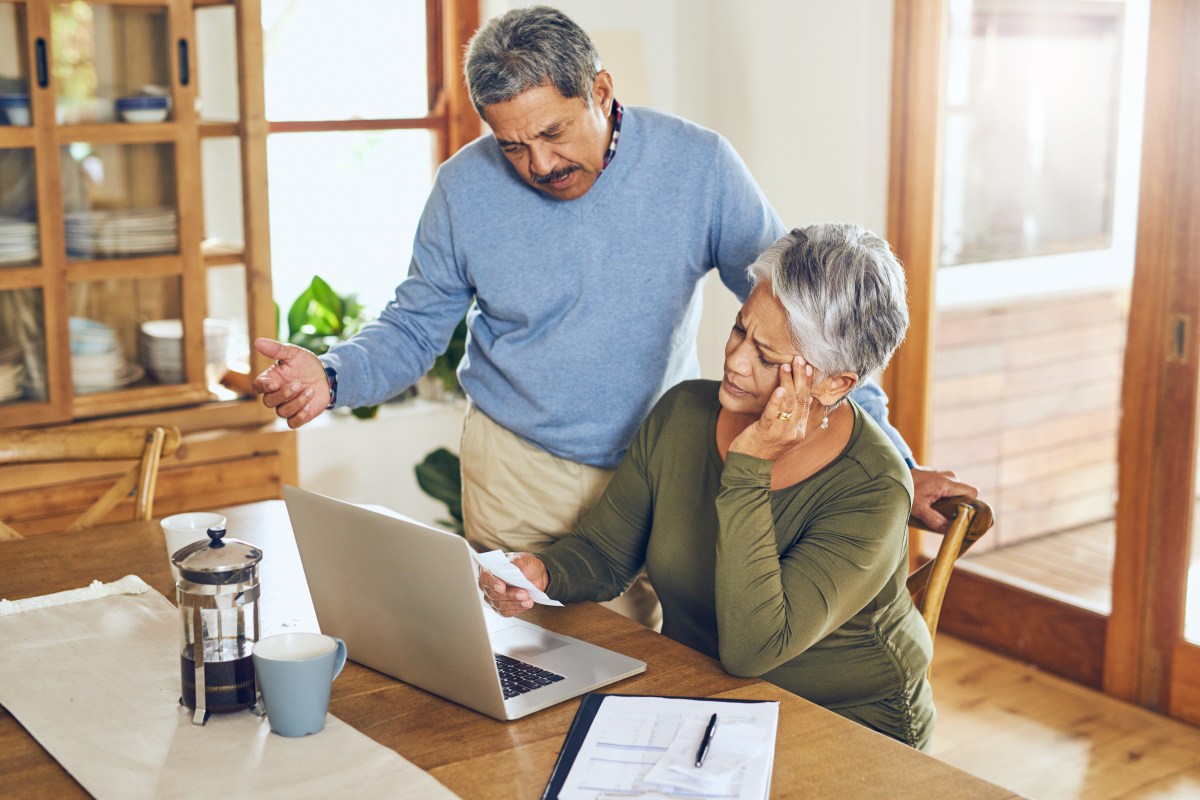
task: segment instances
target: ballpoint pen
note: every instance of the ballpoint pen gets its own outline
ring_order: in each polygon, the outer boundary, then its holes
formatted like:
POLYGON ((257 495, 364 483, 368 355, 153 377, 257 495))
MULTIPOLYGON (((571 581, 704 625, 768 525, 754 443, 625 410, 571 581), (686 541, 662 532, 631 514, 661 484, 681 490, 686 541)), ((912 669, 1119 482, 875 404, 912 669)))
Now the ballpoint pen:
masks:
POLYGON ((718 717, 715 712, 710 718, 697 752, 695 764, 697 768, 702 767, 713 738, 714 738, 718 721, 718 717))

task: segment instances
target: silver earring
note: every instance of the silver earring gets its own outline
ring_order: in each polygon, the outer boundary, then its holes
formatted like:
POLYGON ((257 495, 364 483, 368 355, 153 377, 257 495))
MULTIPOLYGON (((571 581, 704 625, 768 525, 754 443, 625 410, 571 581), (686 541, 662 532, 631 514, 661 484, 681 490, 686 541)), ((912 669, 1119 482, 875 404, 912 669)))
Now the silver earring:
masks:
POLYGON ((828 429, 829 425, 829 419, 830 407, 826 406, 823 410, 823 414, 820 426, 821 429, 828 429))

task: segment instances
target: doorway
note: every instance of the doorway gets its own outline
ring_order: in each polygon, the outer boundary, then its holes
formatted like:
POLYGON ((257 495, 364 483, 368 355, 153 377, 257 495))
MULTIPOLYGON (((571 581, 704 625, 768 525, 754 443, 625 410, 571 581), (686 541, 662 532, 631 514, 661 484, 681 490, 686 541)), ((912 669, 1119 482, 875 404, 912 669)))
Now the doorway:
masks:
POLYGON ((1188 170, 1200 158, 1195 122, 1170 103, 1197 103, 1196 69, 1182 32, 1196 36, 1199 13, 1182 0, 1050 2, 959 0, 932 3, 896 1, 889 237, 909 270, 914 326, 887 379, 901 431, 917 430, 923 461, 976 484, 997 513, 996 529, 959 564, 942 619, 943 629, 1086 684, 1159 708, 1191 708, 1200 719, 1200 687, 1177 689, 1183 659, 1194 657, 1184 635, 1184 597, 1196 504, 1197 378, 1193 297, 1200 295, 1200 239, 1182 223, 1200 210, 1188 170), (1153 530, 1145 510, 1161 508, 1169 496, 1172 514, 1153 530), (1163 442, 1173 443, 1170 468, 1151 469, 1163 442), (1148 443, 1130 431, 1134 416, 1156 436, 1148 443), (1179 362, 1168 382, 1160 365, 1179 362))

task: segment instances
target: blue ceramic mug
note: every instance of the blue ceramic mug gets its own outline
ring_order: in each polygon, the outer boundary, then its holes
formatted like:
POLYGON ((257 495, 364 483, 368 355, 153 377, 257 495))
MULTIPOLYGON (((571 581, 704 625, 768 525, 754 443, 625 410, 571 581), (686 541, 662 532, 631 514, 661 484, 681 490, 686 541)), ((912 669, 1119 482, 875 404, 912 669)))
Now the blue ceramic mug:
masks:
POLYGON ((347 650, 344 641, 339 638, 316 633, 293 632, 266 637, 255 644, 252 652, 256 680, 263 699, 271 730, 285 737, 300 737, 321 731, 325 724, 332 682, 340 673, 347 659, 347 650))

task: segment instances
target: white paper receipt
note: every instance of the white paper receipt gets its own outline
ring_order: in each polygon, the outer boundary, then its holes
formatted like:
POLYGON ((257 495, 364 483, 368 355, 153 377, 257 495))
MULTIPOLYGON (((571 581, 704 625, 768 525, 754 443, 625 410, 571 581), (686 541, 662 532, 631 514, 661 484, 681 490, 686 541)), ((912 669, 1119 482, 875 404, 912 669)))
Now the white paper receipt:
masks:
POLYGON ((478 564, 509 585, 514 587, 518 587, 526 590, 535 603, 553 606, 563 606, 561 602, 551 599, 542 591, 534 586, 525 576, 516 565, 509 561, 503 551, 495 550, 485 553, 478 553, 472 550, 473 555, 478 564))

